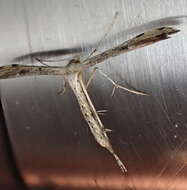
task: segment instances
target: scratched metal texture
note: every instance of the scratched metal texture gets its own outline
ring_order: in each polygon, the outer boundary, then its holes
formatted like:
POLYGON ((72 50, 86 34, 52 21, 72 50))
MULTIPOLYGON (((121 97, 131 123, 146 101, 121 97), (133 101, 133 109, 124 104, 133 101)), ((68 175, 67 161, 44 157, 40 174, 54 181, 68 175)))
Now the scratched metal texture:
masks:
MULTIPOLYGON (((112 156, 96 143, 84 120, 72 91, 68 88, 63 96, 57 95, 58 90, 63 86, 63 76, 36 76, 17 79, 4 80, 0 81, 2 103, 15 162, 24 182, 31 190, 44 189, 73 189, 168 189, 187 189, 187 83, 187 27, 186 23, 187 5, 187 0, 156 0, 152 1, 146 0, 60 0, 0 0, 0 65, 6 65, 14 63, 25 64, 35 64, 34 58, 38 57, 54 59, 67 58, 77 55, 86 56, 102 37, 110 24, 116 11, 118 11, 119 15, 113 28, 98 49, 99 52, 105 49, 110 48, 142 32, 155 27, 168 26, 173 26, 181 29, 181 33, 174 35, 171 39, 117 57, 100 64, 99 67, 114 80, 123 85, 129 84, 137 89, 149 93, 148 97, 135 95, 117 89, 115 95, 111 98, 112 85, 105 79, 97 73, 88 90, 91 98, 97 110, 109 110, 101 119, 105 127, 113 131, 109 134, 114 149, 128 168, 128 172, 124 177, 112 156)), ((85 78, 87 78, 91 70, 85 73, 85 78)), ((53 65, 58 63, 48 63, 53 65)))

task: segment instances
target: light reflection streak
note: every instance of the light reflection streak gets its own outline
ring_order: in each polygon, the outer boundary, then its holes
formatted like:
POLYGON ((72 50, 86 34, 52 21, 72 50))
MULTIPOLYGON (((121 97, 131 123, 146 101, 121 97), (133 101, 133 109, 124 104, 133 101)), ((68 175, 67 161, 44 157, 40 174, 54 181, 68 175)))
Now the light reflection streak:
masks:
POLYGON ((30 174, 28 173, 25 177, 27 183, 32 186, 46 186, 47 184, 51 184, 54 186, 61 187, 80 188, 84 189, 88 188, 105 189, 109 189, 118 190, 131 187, 134 189, 163 189, 163 190, 167 189, 178 190, 180 189, 187 190, 187 181, 185 177, 175 177, 163 176, 160 178, 158 178, 154 176, 148 176, 144 175, 140 176, 130 176, 130 177, 119 175, 110 175, 106 176, 106 175, 97 176, 89 175, 64 175, 66 176, 60 175, 52 176, 49 175, 44 178, 36 175, 30 174))

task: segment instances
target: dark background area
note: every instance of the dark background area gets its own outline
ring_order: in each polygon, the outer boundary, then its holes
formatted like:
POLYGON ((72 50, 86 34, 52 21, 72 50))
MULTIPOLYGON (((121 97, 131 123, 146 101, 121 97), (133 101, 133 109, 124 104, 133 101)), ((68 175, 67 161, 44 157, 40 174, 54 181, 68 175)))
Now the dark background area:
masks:
MULTIPOLYGON (((38 190, 79 189, 162 189, 187 189, 187 104, 187 75, 186 71, 187 51, 187 29, 186 24, 187 0, 157 0, 153 1, 143 0, 94 0, 60 0, 0 0, 0 66, 16 63, 21 64, 40 64, 35 61, 36 57, 51 59, 69 58, 76 55, 87 56, 103 36, 111 22, 116 11, 118 11, 119 15, 112 29, 99 48, 99 52, 112 47, 140 33, 156 27, 171 26, 181 29, 181 32, 175 35, 170 39, 117 57, 100 64, 99 67, 114 80, 125 87, 127 82, 137 89, 146 92, 149 96, 139 96, 120 90, 116 90, 115 95, 111 98, 112 86, 107 80, 97 73, 88 90, 91 98, 97 110, 109 110, 101 119, 105 127, 112 130, 109 136, 115 150, 128 168, 128 172, 124 177, 112 156, 96 143, 80 111, 73 93, 69 87, 63 96, 56 94, 63 84, 63 76, 37 76, 4 80, 0 81, 2 107, 0 115, 0 189, 24 189, 38 190)), ((61 62, 54 62, 48 64, 55 65, 67 64, 68 60, 61 62)), ((87 79, 91 69, 85 72, 85 79, 87 79)))

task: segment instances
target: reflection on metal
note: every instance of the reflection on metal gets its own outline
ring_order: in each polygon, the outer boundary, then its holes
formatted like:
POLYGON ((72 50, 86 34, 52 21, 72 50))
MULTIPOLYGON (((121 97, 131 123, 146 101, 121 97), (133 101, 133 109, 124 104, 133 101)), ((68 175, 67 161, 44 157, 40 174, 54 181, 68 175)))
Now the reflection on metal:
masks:
MULTIPOLYGON (((118 46, 101 53, 95 56, 92 56, 96 49, 91 53, 89 57, 82 61, 79 59, 71 59, 67 65, 63 67, 54 67, 46 65, 42 67, 40 66, 24 66, 16 65, 6 66, 0 67, 0 78, 3 79, 18 77, 30 76, 35 75, 65 75, 66 79, 70 85, 77 99, 82 113, 95 139, 99 145, 107 149, 114 157, 118 165, 123 173, 128 171, 123 163, 113 149, 107 134, 107 132, 101 121, 93 104, 89 96, 82 80, 82 72, 86 68, 91 67, 110 58, 145 46, 168 39, 170 34, 171 35, 181 31, 170 27, 162 27, 146 32, 142 33, 131 39, 123 43, 118 46)), ((124 90, 128 90, 129 92, 141 95, 146 95, 146 94, 125 88, 114 83, 108 76, 104 74, 104 75, 114 86, 113 95, 115 89, 120 87, 124 90)))
MULTIPOLYGON (((140 33, 164 26, 182 29, 173 39, 131 52, 111 59, 98 67, 120 85, 125 86, 128 82, 137 89, 141 89, 151 96, 143 97, 117 91, 113 97, 110 96, 112 85, 97 73, 92 84, 88 90, 91 99, 98 110, 109 110, 101 119, 105 126, 111 129, 112 133, 107 134, 114 149, 129 168, 125 177, 116 165, 112 157, 106 150, 99 147, 89 130, 71 90, 67 90, 63 96, 57 95, 57 90, 62 84, 62 76, 37 76, 6 80, 1 80, 1 95, 8 133, 14 154, 17 167, 26 183, 31 190, 88 189, 154 189, 182 190, 186 188, 185 178, 187 177, 186 162, 186 156, 187 144, 185 140, 187 135, 187 90, 186 85, 187 77, 186 73, 187 53, 187 21, 187 0, 161 0, 154 1, 140 0, 109 0, 105 1, 97 0, 92 1, 78 0, 42 0, 38 1, 2 0, 0 4, 0 21, 1 31, 0 60, 1 66, 14 64, 25 65, 34 65, 36 57, 53 60, 71 58, 76 55, 87 56, 97 45, 116 11, 120 11, 120 17, 106 39, 102 43, 98 51, 99 53, 111 48, 140 33), (132 188, 124 188, 128 186, 132 188)), ((47 63, 51 66, 64 66, 67 62, 63 62, 47 63)), ((0 168, 2 176, 8 171, 0 161, 0 168)), ((85 79, 87 79, 90 69, 85 72, 85 79)), ((1 189, 7 189, 4 185, 1 189)))
POLYGON ((130 188, 134 189, 138 189, 145 190, 150 189, 157 190, 155 189, 164 190, 168 189, 177 190, 186 190, 187 188, 187 181, 185 177, 175 177, 162 176, 161 178, 156 176, 144 175, 138 176, 136 175, 128 177, 125 178, 120 175, 110 174, 112 175, 107 175, 107 174, 99 176, 99 175, 93 177, 92 175, 67 175, 63 176, 63 175, 46 176, 47 180, 48 178, 48 183, 44 182, 46 181, 35 174, 28 174, 30 173, 26 174, 26 180, 33 188, 36 187, 43 187, 64 188, 69 189, 67 188, 76 189, 105 189, 122 190, 130 188))

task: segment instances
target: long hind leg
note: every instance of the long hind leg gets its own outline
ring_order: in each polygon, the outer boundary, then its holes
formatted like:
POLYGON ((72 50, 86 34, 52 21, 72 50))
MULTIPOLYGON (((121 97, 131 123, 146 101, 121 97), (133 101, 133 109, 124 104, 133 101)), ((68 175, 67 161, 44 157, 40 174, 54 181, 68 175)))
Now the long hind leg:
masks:
POLYGON ((136 88, 131 89, 118 84, 113 80, 106 74, 101 70, 99 68, 95 67, 91 73, 91 74, 86 84, 86 88, 89 86, 95 75, 97 70, 98 70, 100 74, 106 78, 106 79, 112 83, 114 87, 113 88, 112 93, 111 95, 113 96, 116 89, 121 89, 129 92, 132 93, 139 95, 149 95, 145 93, 135 89, 136 88))

